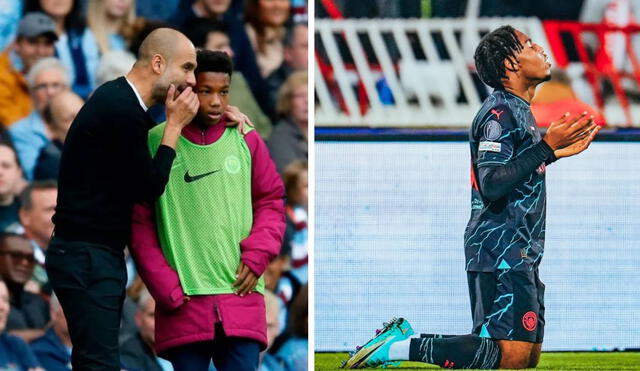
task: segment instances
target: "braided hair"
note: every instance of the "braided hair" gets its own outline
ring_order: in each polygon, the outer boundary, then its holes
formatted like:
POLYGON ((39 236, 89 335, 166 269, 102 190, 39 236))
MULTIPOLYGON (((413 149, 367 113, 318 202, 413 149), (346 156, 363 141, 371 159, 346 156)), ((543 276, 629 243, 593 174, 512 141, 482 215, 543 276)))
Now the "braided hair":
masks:
POLYGON ((506 74, 506 70, 515 72, 518 61, 515 53, 522 51, 523 46, 518 39, 514 28, 507 25, 499 28, 491 32, 483 37, 475 51, 474 58, 477 71, 481 80, 486 84, 496 89, 505 89, 502 80, 507 78, 506 74), (504 60, 508 62, 505 66, 504 60))

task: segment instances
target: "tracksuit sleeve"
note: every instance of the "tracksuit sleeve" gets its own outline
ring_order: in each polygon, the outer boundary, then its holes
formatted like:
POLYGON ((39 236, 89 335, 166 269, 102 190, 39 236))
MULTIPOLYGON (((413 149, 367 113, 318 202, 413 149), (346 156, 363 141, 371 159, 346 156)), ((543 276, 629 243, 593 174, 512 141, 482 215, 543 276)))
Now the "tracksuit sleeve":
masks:
POLYGON ((285 229, 284 199, 285 193, 283 184, 272 160, 265 144, 255 130, 245 135, 245 140, 250 150, 252 159, 252 195, 253 225, 249 236, 241 241, 241 261, 251 269, 257 276, 261 276, 271 261, 279 254, 285 229))
POLYGON ((497 200, 506 195, 518 185, 527 179, 542 163, 544 163, 553 156, 553 152, 549 146, 543 140, 526 150, 519 156, 515 159, 503 165, 486 167, 479 168, 479 185, 481 193, 484 197, 492 201, 497 200))

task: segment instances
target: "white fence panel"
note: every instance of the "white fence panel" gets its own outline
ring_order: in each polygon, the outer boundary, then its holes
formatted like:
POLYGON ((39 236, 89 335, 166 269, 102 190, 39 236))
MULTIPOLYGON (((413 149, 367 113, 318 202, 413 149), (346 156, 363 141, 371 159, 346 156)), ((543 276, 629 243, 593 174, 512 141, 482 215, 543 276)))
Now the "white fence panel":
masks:
MULTIPOLYGON (((366 19, 330 20, 322 19, 316 20, 317 54, 332 72, 331 79, 324 75, 316 62, 315 86, 317 101, 316 126, 419 127, 468 127, 481 103, 478 89, 487 88, 480 85, 474 74, 473 54, 482 34, 506 24, 523 31, 546 50, 551 62, 555 64, 542 24, 538 18, 462 18, 458 19, 366 19), (360 102, 365 94, 368 100, 360 102)), ((606 105, 604 112, 610 124, 623 124, 625 120, 621 107, 615 103, 606 105)), ((571 73, 579 97, 593 105, 589 87, 581 76, 571 73)), ((639 106, 631 105, 632 116, 637 117, 639 106)))

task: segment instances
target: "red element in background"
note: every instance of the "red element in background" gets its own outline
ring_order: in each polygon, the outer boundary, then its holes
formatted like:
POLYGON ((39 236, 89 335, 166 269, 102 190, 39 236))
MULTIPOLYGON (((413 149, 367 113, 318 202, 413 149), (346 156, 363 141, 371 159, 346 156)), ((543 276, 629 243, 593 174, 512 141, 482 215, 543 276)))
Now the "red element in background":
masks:
POLYGON ((321 2, 327 12, 331 18, 336 19, 343 19, 343 16, 333 0, 321 0, 321 2))
POLYGON ((536 329, 537 325, 537 316, 535 312, 531 311, 529 311, 523 315, 522 320, 523 327, 528 331, 533 331, 536 329))
POLYGON ((451 369, 454 368, 454 363, 453 361, 445 360, 445 364, 444 362, 443 368, 447 368, 451 369))
POLYGON ((594 109, 585 103, 577 99, 565 99, 554 102, 542 104, 538 103, 532 103, 530 107, 536 121, 537 127, 548 127, 553 122, 558 120, 560 114, 566 112, 570 113, 569 117, 573 117, 582 112, 587 111, 587 115, 593 115, 595 123, 602 127, 606 124, 604 116, 598 111, 594 109))
POLYGON ((471 164, 470 175, 472 188, 479 192, 479 188, 477 182, 477 181, 473 167, 473 164, 471 164))
POLYGON ((619 27, 604 23, 596 24, 589 24, 572 21, 544 21, 543 26, 552 52, 559 68, 566 68, 569 63, 569 58, 561 34, 569 34, 573 40, 579 58, 584 67, 587 80, 591 86, 599 111, 604 111, 604 100, 601 89, 601 82, 604 77, 611 81, 616 96, 625 113, 627 123, 630 127, 632 123, 628 99, 622 87, 621 79, 631 79, 640 85, 640 62, 632 45, 632 36, 637 36, 640 32, 640 25, 635 24, 619 27), (625 37, 625 48, 632 67, 632 74, 617 69, 606 49, 606 35, 613 32, 621 32, 625 37), (591 57, 582 39, 585 34, 595 35, 598 40, 598 45, 595 51, 595 57, 591 57))

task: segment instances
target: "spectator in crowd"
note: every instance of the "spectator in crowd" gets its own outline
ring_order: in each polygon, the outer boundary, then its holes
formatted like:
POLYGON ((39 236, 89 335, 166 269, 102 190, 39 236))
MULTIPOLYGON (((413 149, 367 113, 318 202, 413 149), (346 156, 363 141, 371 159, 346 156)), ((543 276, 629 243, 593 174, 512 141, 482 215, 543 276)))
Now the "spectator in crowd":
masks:
POLYGON ((605 126, 605 122, 604 118, 600 112, 579 99, 576 95, 571 86, 571 81, 566 72, 560 69, 553 69, 551 72, 551 79, 538 87, 531 102, 531 110, 536 120, 537 125, 543 127, 548 127, 552 121, 556 121, 563 113, 569 112, 571 117, 585 111, 594 117, 594 122, 601 126, 605 126))
POLYGON ((281 332, 280 328, 279 315, 280 309, 279 304, 279 300, 273 292, 266 290, 264 294, 266 308, 267 322, 267 338, 268 342, 267 347, 261 354, 261 360, 259 370, 262 371, 284 371, 283 365, 282 361, 269 352, 270 347, 273 345, 276 338, 281 332))
POLYGON ((179 0, 165 0, 161 1, 153 0, 136 0, 136 12, 138 17, 157 20, 159 21, 168 22, 175 15, 178 10, 178 7, 181 1, 179 0))
POLYGON ((43 336, 38 338, 31 343, 31 348, 37 359, 42 366, 46 371, 64 371, 71 370, 71 355, 72 345, 65 316, 62 308, 56 296, 52 295, 50 302, 51 327, 47 330, 43 336))
MULTIPOLYGON (((250 117, 261 137, 265 139, 270 135, 272 127, 271 120, 265 114, 257 103, 248 83, 241 71, 234 70, 230 88, 230 95, 229 104, 233 105, 238 107, 240 111, 250 117)), ((227 33, 224 23, 211 19, 199 19, 191 23, 186 34, 194 44, 196 48, 215 51, 223 51, 233 58, 235 54, 231 46, 230 39, 227 33)))
POLYGON ((18 337, 8 334, 6 330, 7 323, 10 312, 10 296, 7 286, 4 281, 0 277, 0 369, 7 370, 13 370, 15 369, 33 371, 44 371, 40 366, 35 356, 25 341, 18 337))
POLYGON ((0 122, 7 126, 11 125, 16 121, 24 118, 32 112, 33 108, 29 90, 25 76, 36 62, 42 58, 54 56, 54 44, 57 39, 55 24, 50 17, 42 13, 28 13, 20 22, 18 29, 16 41, 0 55, 0 122))
POLYGON ((11 310, 7 323, 7 330, 14 335, 21 337, 25 342, 30 342, 44 334, 44 328, 50 320, 48 304, 40 296, 25 290, 25 285, 32 277, 36 261, 33 248, 28 238, 22 234, 11 231, 3 231, 0 235, 0 274, 3 278, 9 291, 11 310))
POLYGON ((172 22, 186 32, 188 27, 193 21, 199 18, 206 18, 224 22, 226 26, 226 31, 230 38, 231 47, 235 52, 233 57, 235 70, 236 69, 242 72, 252 91, 255 98, 263 111, 270 115, 269 107, 267 105, 266 99, 268 95, 263 77, 261 76, 255 54, 245 28, 244 24, 236 12, 229 9, 233 0, 197 0, 191 4, 188 2, 184 2, 185 6, 181 6, 172 22))
POLYGON ((196 0, 190 2, 184 0, 171 22, 181 28, 188 25, 189 23, 198 18, 207 18, 221 20, 226 12, 228 11, 231 4, 231 0, 196 0))
POLYGON ((32 180, 36 162, 42 148, 50 142, 50 135, 44 122, 42 114, 46 105, 53 96, 62 91, 68 89, 69 83, 69 78, 67 70, 63 64, 56 58, 44 58, 37 62, 32 68, 27 76, 27 80, 34 105, 34 109, 30 115, 12 125, 9 131, 14 144, 18 153, 26 180, 32 180))
POLYGON ((246 30, 257 58, 257 62, 260 69, 261 77, 266 78, 283 63, 284 51, 283 41, 286 30, 285 24, 289 18, 291 5, 290 0, 249 0, 246 5, 245 14, 246 30))
POLYGON ((308 280, 307 274, 308 268, 308 238, 307 215, 308 193, 308 170, 307 161, 298 160, 286 167, 283 175, 283 179, 287 195, 287 204, 285 210, 287 218, 287 228, 284 241, 290 245, 291 257, 290 264, 291 268, 291 272, 297 281, 304 285, 308 280))
POLYGON ((21 1, 10 1, 3 4, 3 8, 0 12, 0 50, 4 50, 14 39, 19 22, 23 12, 22 11, 23 5, 21 1))
POLYGON ((57 183, 54 181, 38 181, 29 184, 23 191, 20 196, 20 204, 19 216, 20 222, 24 228, 24 235, 31 241, 34 251, 34 255, 38 264, 35 268, 33 278, 41 287, 47 284, 46 273, 43 268, 44 262, 44 252, 48 245, 53 229, 53 224, 51 220, 55 210, 57 195, 57 183))
POLYGON ((283 41, 284 47, 283 61, 281 65, 268 76, 266 81, 269 93, 269 105, 275 107, 277 100, 277 93, 282 85, 294 71, 307 71, 308 61, 308 29, 306 23, 299 23, 287 30, 283 41))
POLYGON ((128 370, 153 371, 161 371, 173 368, 169 362, 157 356, 154 349, 155 313, 155 301, 146 289, 143 289, 138 299, 138 304, 134 319, 139 331, 131 335, 122 342, 121 347, 121 362, 123 367, 128 370))
POLYGON ((73 120, 82 107, 84 102, 78 95, 68 90, 59 93, 50 100, 43 112, 44 121, 51 140, 40 150, 33 173, 33 180, 57 180, 59 169, 59 164, 62 152, 62 147, 71 124, 73 120))
POLYGON ((136 60, 134 55, 127 51, 111 51, 102 56, 99 63, 96 75, 96 88, 107 82, 115 79, 126 74, 133 66, 136 60))
POLYGON ((125 340, 138 332, 138 327, 135 322, 135 314, 138 310, 138 304, 140 297, 146 288, 142 280, 135 270, 132 276, 129 276, 129 261, 133 261, 128 248, 125 251, 127 263, 127 271, 128 279, 131 277, 131 282, 127 284, 126 295, 123 305, 122 316, 120 326, 119 341, 120 345, 125 340))
POLYGON ((55 45, 57 55, 69 71, 72 90, 85 99, 93 89, 95 85, 95 73, 99 59, 99 49, 93 34, 86 26, 81 7, 81 0, 27 0, 26 11, 41 11, 49 15, 55 21, 58 40, 55 45))
POLYGON ((307 71, 299 71, 292 74, 283 85, 279 93, 277 108, 278 114, 282 117, 279 123, 275 127, 268 141, 268 146, 272 157, 278 169, 281 174, 288 165, 296 160, 306 160, 308 156, 307 141, 308 122, 307 71))
POLYGON ((276 357, 284 361, 285 370, 290 371, 298 371, 307 370, 308 365, 307 361, 308 353, 308 284, 301 287, 299 294, 295 298, 291 305, 288 318, 287 328, 285 332, 274 344, 276 357))
POLYGON ((100 55, 104 55, 111 51, 123 51, 127 49, 127 42, 123 34, 123 29, 132 26, 136 18, 135 9, 135 0, 88 0, 87 22, 91 32, 99 48, 100 55))
MULTIPOLYGON (((0 124, 0 143, 5 142, 9 144, 10 146, 14 147, 8 128, 1 124, 1 121, 0 124)), ((16 189, 21 190, 21 186, 16 189)))
MULTIPOLYGON (((340 14, 346 18, 419 18, 427 15, 422 12, 422 8, 432 9, 438 6, 440 2, 448 4, 453 3, 455 7, 459 2, 463 4, 456 7, 464 6, 465 0, 429 0, 427 1, 417 0, 332 0, 340 14), (421 7, 421 3, 426 5, 421 7)), ((329 14, 322 1, 316 1, 316 17, 327 18, 329 14)), ((464 16, 463 12, 457 16, 464 16)))
POLYGON ((0 142, 0 231, 4 230, 9 226, 18 222, 19 202, 16 196, 18 188, 23 183, 22 172, 18 160, 18 156, 11 142, 0 142))
POLYGON ((290 256, 291 252, 289 243, 286 243, 286 235, 281 250, 278 256, 272 261, 264 272, 265 288, 274 293, 277 297, 279 305, 279 321, 280 331, 284 331, 287 323, 288 308, 292 301, 298 293, 302 284, 291 274, 290 267, 290 256))

